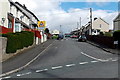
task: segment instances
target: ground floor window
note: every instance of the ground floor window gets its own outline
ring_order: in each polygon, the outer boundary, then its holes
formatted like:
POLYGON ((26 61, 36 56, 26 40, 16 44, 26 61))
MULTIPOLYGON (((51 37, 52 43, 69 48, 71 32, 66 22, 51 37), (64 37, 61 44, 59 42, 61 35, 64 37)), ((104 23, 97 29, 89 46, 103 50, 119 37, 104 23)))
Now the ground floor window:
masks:
POLYGON ((8 28, 12 28, 12 21, 8 19, 8 28))

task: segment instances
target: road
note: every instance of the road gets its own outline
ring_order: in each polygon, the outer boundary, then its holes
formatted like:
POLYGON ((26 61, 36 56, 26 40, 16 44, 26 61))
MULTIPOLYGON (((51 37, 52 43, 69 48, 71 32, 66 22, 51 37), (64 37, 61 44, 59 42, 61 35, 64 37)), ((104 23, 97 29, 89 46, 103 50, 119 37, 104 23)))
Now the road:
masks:
POLYGON ((43 52, 43 54, 39 56, 37 60, 36 60, 31 64, 23 70, 16 73, 11 74, 3 78, 118 78, 118 57, 117 55, 106 52, 101 49, 94 46, 85 42, 78 42, 74 39, 66 38, 68 39, 61 40, 57 40, 47 49, 43 52))

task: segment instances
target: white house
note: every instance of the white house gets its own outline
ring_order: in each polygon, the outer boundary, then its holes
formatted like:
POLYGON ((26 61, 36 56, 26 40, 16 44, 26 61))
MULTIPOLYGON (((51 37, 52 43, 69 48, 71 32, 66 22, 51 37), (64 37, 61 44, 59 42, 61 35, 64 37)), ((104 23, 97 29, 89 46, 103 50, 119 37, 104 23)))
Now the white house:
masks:
POLYGON ((24 6, 23 7, 20 3, 16 2, 16 3, 11 0, 0 0, 0 26, 7 28, 12 30, 12 32, 19 32, 23 30, 24 28, 28 29, 32 28, 37 27, 37 23, 38 19, 35 15, 24 6))
POLYGON ((60 31, 58 30, 53 30, 52 33, 54 35, 56 35, 60 34, 60 31))
POLYGON ((92 35, 99 35, 101 31, 102 32, 108 32, 109 30, 109 24, 101 18, 94 18, 94 21, 92 21, 92 28, 89 21, 88 24, 84 27, 86 27, 86 34, 89 34, 90 36, 91 32, 91 27, 92 29, 92 35))
POLYGON ((8 28, 8 14, 7 14, 10 10, 10 4, 8 0, 0 0, 0 26, 4 26, 8 28))
POLYGON ((116 18, 115 18, 113 22, 114 24, 114 31, 120 30, 120 13, 119 13, 116 18))

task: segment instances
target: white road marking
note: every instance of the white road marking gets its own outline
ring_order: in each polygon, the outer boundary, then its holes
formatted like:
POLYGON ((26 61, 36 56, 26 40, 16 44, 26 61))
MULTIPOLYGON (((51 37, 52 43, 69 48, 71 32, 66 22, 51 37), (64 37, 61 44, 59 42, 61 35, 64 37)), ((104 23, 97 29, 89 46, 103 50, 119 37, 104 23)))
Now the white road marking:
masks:
POLYGON ((4 77, 0 79, 0 80, 5 79, 11 78, 11 76, 6 76, 8 77, 4 77))
POLYGON ((105 60, 97 58, 94 57, 89 55, 82 52, 80 53, 88 57, 98 61, 105 62, 109 60, 105 60))
POLYGON ((111 60, 114 62, 114 61, 118 61, 116 58, 115 60, 111 60))
POLYGON ((89 62, 80 62, 82 63, 78 63, 81 64, 87 64, 89 62))
POLYGON ((65 66, 70 67, 75 66, 75 64, 74 64, 70 64, 65 66))
POLYGON ((45 71, 43 70, 36 70, 37 74, 39 72, 45 71))
POLYGON ((91 63, 95 63, 100 61, 91 61, 91 63))
POLYGON ((18 74, 17 75, 18 77, 26 75, 31 74, 31 72, 26 72, 28 73, 18 74))
POLYGON ((55 67, 52 67, 52 69, 59 69, 63 67, 64 66, 59 66, 55 67))

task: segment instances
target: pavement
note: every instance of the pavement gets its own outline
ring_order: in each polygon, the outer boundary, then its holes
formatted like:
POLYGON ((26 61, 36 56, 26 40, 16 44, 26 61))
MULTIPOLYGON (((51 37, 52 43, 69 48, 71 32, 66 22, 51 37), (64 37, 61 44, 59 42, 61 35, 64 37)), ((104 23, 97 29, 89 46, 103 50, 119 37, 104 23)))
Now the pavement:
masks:
POLYGON ((49 40, 39 45, 35 46, 32 48, 21 52, 21 54, 19 54, 3 62, 2 63, 2 74, 6 75, 12 73, 23 69, 35 60, 36 56, 40 55, 41 52, 45 49, 53 42, 55 41, 53 40, 49 40))
MULTIPOLYGON (((28 66, 22 70, 15 73, 13 73, 3 77, 3 79, 9 78, 14 80, 23 79, 34 79, 36 80, 36 77, 38 80, 42 79, 44 80, 44 79, 48 80, 52 78, 59 78, 56 80, 66 80, 66 78, 72 80, 76 80, 77 77, 78 79, 79 80, 83 80, 83 78, 88 78, 87 80, 95 80, 90 78, 94 78, 97 80, 118 80, 115 78, 118 78, 118 55, 112 54, 109 52, 107 52, 97 47, 92 45, 85 42, 78 42, 74 39, 67 38, 69 39, 59 40, 55 40, 50 47, 43 51, 43 54, 37 57, 37 59, 28 66)), ((20 61, 19 63, 21 63, 20 61)))
POLYGON ((116 54, 120 55, 120 49, 114 49, 104 46, 101 45, 90 41, 88 41, 86 42, 97 47, 107 52, 109 52, 113 54, 116 54))

